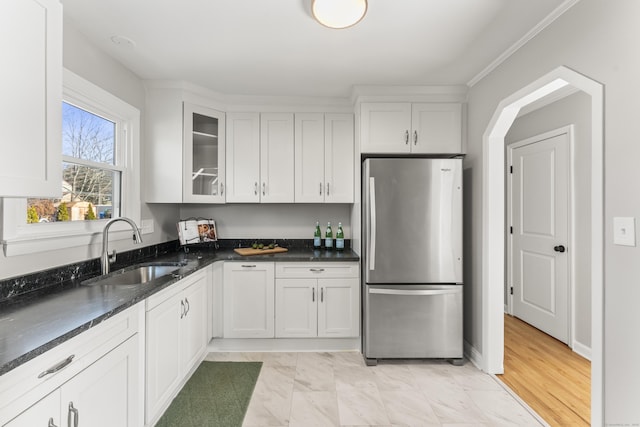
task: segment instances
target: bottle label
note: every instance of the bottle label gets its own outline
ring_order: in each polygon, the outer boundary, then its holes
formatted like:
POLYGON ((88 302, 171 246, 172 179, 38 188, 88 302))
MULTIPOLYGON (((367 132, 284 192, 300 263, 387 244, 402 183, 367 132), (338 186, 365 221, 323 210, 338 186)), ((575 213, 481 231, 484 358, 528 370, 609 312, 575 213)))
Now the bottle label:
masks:
POLYGON ((336 240, 336 249, 342 250, 343 248, 344 250, 344 239, 338 238, 336 240))
POLYGON ((315 236, 317 237, 314 237, 314 248, 318 248, 321 247, 321 238, 319 236, 315 236))
POLYGON ((325 241, 325 247, 328 248, 328 249, 333 247, 333 239, 331 238, 326 238, 325 241))

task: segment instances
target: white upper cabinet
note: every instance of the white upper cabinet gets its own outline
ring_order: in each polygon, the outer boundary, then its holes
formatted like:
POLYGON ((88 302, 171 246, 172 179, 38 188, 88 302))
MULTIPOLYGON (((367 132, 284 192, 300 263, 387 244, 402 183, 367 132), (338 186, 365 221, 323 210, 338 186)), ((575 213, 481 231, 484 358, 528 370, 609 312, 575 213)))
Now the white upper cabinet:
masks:
POLYGON ((227 188, 226 201, 231 202, 259 203, 260 199, 259 187, 260 183, 260 113, 227 113, 227 122, 226 175, 227 188))
POLYGON ((246 203, 292 203, 294 199, 294 124, 293 113, 229 113, 227 118, 228 122, 227 133, 227 202, 246 203))
POLYGON ((225 203, 225 126, 224 113, 211 109, 184 102, 183 169, 183 202, 225 203))
POLYGON ((3 63, 0 85, 0 165, 0 197, 60 197, 62 161, 61 145, 62 77, 62 7, 58 0, 1 0, 0 5, 0 26, 2 33, 0 41, 3 63))
POLYGON ((149 88, 146 97, 146 114, 147 118, 146 141, 143 153, 146 177, 145 201, 152 203, 181 203, 185 202, 208 203, 224 203, 226 190, 225 179, 225 114, 208 106, 204 106, 185 101, 185 94, 178 89, 149 88))
POLYGON ((329 202, 338 203, 353 203, 353 183, 354 151, 353 114, 334 114, 308 113, 295 115, 295 202, 300 203, 329 202))
POLYGON ((462 106, 458 103, 363 103, 361 107, 361 153, 412 153, 435 154, 458 154, 462 152, 462 106))

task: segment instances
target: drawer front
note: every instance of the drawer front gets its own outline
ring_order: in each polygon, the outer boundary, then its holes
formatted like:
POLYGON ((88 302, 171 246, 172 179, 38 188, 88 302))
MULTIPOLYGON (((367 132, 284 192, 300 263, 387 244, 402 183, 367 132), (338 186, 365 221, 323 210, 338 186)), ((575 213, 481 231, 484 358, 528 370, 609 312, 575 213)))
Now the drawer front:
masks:
POLYGON ((277 262, 275 274, 277 278, 355 278, 359 277, 359 263, 355 262, 342 262, 320 263, 286 262, 277 262))

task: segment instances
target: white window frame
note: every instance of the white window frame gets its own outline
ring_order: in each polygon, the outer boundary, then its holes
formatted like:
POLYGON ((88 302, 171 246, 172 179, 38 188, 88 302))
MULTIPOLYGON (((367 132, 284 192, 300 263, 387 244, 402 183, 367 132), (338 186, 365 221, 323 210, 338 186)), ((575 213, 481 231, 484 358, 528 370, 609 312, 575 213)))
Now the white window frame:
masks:
MULTIPOLYGON (((117 122, 117 161, 122 168, 121 185, 121 215, 131 218, 141 229, 140 177, 140 111, 99 87, 68 70, 63 69, 63 100, 117 122)), ((50 223, 26 224, 27 198, 6 198, 1 200, 2 222, 2 242, 5 256, 21 255, 95 244, 101 243, 101 232, 109 219, 86 221, 70 221, 50 223)), ((125 223, 115 223, 109 232, 110 240, 131 239, 131 231, 125 223)))

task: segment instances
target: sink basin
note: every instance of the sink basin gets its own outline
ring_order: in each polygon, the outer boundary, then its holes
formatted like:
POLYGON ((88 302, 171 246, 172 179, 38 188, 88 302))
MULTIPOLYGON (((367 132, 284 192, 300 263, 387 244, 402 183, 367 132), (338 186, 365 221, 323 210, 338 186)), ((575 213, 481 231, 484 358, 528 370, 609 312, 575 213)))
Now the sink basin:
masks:
POLYGON ((179 277, 178 270, 187 264, 183 262, 158 262, 156 263, 148 263, 137 265, 132 268, 127 268, 117 271, 105 276, 100 276, 86 281, 81 284, 85 285, 118 285, 122 286, 131 285, 142 285, 166 276, 171 277, 179 277))

